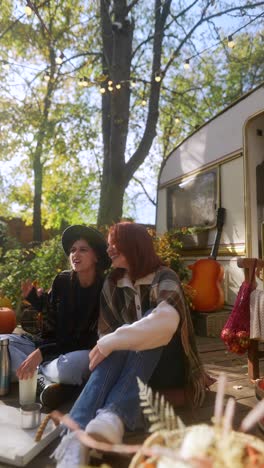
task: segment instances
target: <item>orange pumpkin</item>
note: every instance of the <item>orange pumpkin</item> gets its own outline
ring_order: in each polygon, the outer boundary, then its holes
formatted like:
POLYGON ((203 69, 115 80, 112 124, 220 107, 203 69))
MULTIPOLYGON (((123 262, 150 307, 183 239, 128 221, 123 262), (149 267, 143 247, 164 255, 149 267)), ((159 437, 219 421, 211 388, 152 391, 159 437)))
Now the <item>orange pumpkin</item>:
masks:
POLYGON ((0 334, 5 334, 12 333, 16 325, 16 315, 13 309, 6 307, 0 307, 0 334))

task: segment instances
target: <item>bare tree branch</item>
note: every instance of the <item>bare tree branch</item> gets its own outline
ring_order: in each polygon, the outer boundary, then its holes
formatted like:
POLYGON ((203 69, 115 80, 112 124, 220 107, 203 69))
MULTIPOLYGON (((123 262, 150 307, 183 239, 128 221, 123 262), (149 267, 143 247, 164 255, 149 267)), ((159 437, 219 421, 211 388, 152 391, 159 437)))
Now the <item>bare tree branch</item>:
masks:
POLYGON ((145 188, 145 187, 142 181, 134 176, 133 178, 141 187, 149 201, 155 206, 158 204, 150 197, 150 196, 145 188))

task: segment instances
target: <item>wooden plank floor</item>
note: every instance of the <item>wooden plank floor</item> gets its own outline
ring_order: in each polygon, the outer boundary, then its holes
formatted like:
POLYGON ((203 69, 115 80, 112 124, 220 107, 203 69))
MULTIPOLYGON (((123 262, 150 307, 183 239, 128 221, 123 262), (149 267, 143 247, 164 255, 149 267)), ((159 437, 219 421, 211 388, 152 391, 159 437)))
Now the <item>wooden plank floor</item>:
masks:
MULTIPOLYGON (((197 342, 201 357, 206 369, 212 376, 217 378, 221 372, 226 372, 227 378, 226 399, 232 395, 236 400, 236 410, 234 424, 237 429, 243 418, 256 403, 254 388, 254 384, 249 381, 247 373, 247 360, 246 356, 238 356, 228 352, 221 340, 217 338, 201 337, 197 337, 197 342)), ((202 407, 192 411, 189 407, 178 408, 175 410, 186 425, 204 422, 210 422, 213 415, 215 397, 217 386, 215 383, 211 388, 202 407)), ((27 468, 54 468, 55 464, 49 457, 58 444, 59 439, 57 439, 33 460, 27 466, 27 468)), ((97 460, 93 460, 93 464, 98 466, 102 463, 107 463, 113 468, 127 468, 129 464, 129 458, 117 456, 104 455, 102 459, 97 460)), ((15 386, 12 391, 11 395, 3 398, 0 404, 6 404, 18 406, 18 401, 17 386, 15 386)), ((128 443, 141 443, 149 435, 136 433, 126 437, 125 441, 128 443)), ((264 434, 256 427, 252 433, 264 439, 264 434)), ((264 360, 261 363, 261 374, 264 375, 264 360)), ((1 468, 5 466, 0 464, 1 468)))

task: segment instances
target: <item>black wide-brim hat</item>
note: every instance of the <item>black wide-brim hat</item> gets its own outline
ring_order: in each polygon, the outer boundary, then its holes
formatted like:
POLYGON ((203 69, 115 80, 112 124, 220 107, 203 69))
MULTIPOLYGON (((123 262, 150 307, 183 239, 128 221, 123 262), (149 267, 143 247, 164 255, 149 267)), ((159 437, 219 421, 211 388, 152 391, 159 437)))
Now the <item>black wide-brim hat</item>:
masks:
POLYGON ((108 269, 111 263, 111 261, 107 253, 107 244, 103 234, 93 227, 89 227, 81 225, 72 225, 65 229, 62 234, 62 238, 61 240, 63 249, 67 256, 69 256, 71 247, 75 241, 82 238, 86 240, 91 248, 96 252, 98 262, 102 268, 104 270, 108 269))

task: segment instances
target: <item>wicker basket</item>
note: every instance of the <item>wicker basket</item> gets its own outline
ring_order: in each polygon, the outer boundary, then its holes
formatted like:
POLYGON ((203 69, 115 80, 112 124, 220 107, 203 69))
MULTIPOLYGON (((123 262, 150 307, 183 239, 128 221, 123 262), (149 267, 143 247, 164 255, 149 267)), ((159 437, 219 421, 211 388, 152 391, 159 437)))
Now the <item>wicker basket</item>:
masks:
POLYGON ((226 309, 213 312, 200 312, 194 311, 192 314, 193 323, 195 332, 197 336, 215 337, 219 337, 224 326, 227 321, 230 314, 230 309, 226 309))
MULTIPOLYGON (((148 448, 154 445, 156 446, 158 445, 176 450, 180 448, 183 439, 191 429, 191 428, 195 426, 191 426, 181 430, 165 431, 167 430, 158 431, 150 435, 145 441, 143 445, 144 448, 148 448)), ((231 433, 235 440, 246 446, 249 445, 264 454, 264 441, 252 435, 246 434, 239 432, 232 431, 231 433)), ((129 464, 129 468, 141 468, 142 463, 142 467, 146 458, 139 450, 134 456, 129 464)), ((206 424, 200 424, 199 427, 206 427, 206 424)))

